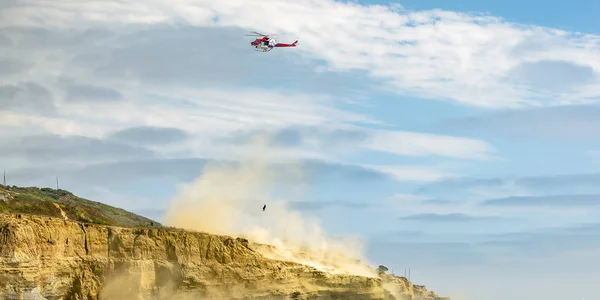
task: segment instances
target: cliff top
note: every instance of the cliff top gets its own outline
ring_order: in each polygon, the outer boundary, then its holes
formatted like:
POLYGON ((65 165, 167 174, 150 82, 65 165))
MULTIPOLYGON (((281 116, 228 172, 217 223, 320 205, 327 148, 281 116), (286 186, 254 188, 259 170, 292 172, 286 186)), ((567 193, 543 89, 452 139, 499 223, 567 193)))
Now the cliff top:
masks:
POLYGON ((46 188, 8 186, 0 185, 0 213, 16 213, 57 217, 79 222, 126 227, 162 227, 162 225, 154 220, 134 214, 123 209, 79 197, 66 190, 46 188))

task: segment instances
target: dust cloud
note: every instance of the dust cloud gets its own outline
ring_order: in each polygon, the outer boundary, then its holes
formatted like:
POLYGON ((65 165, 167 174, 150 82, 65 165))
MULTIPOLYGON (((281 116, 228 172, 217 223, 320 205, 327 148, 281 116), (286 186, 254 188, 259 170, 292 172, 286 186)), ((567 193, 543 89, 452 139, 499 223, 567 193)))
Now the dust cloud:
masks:
POLYGON ((319 220, 288 209, 284 199, 274 199, 271 193, 275 181, 282 180, 302 186, 307 178, 299 163, 291 159, 284 159, 284 168, 274 168, 272 162, 275 155, 268 147, 268 137, 258 136, 255 140, 253 149, 245 159, 238 165, 221 164, 217 163, 206 166, 202 175, 194 182, 182 188, 179 194, 172 200, 165 216, 165 225, 216 234, 244 237, 257 245, 255 249, 268 258, 282 259, 307 265, 332 273, 344 273, 363 276, 376 277, 376 272, 364 262, 362 242, 358 238, 336 239, 329 237, 320 224, 319 220), (262 210, 264 204, 268 204, 266 210, 262 210))

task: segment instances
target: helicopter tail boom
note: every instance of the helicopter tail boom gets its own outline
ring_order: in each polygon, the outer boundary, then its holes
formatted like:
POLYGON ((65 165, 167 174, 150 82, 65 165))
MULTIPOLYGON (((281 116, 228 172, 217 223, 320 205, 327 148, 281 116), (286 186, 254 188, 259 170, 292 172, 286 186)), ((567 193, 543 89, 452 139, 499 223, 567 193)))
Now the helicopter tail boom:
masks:
POLYGON ((298 40, 297 40, 292 43, 293 44, 279 43, 275 44, 274 47, 296 47, 296 46, 298 42, 298 40))

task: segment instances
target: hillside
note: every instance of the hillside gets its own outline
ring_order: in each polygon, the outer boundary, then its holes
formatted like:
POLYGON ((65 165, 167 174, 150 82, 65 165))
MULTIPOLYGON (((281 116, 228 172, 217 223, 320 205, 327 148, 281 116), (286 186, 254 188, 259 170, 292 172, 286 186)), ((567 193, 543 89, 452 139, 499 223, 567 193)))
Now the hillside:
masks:
POLYGON ((161 224, 155 221, 135 214, 122 209, 111 206, 98 202, 92 201, 75 196, 69 191, 46 188, 8 186, 0 185, 0 213, 18 213, 40 215, 63 218, 80 222, 104 225, 110 225, 126 227, 161 227, 161 224))
MULTIPOLYGON (((83 211, 88 208, 109 220, 119 219, 113 216, 115 208, 104 206, 74 196, 65 191, 57 198, 46 195, 51 192, 32 188, 11 190, 9 203, 18 195, 34 195, 47 209, 34 208, 36 203, 4 204, 5 208, 34 211, 37 215, 22 212, 0 213, 0 299, 115 299, 176 299, 181 300, 204 299, 224 300, 243 299, 292 299, 437 300, 444 299, 420 286, 414 285, 405 278, 387 275, 361 276, 318 269, 307 264, 292 262, 269 255, 265 249, 275 250, 274 246, 254 244, 246 239, 163 227, 157 228, 112 226, 66 220, 49 209, 55 203, 71 212, 83 211), (101 211, 109 207, 111 212, 101 211)), ((134 215, 120 214, 128 216, 130 222, 135 219, 134 215)))

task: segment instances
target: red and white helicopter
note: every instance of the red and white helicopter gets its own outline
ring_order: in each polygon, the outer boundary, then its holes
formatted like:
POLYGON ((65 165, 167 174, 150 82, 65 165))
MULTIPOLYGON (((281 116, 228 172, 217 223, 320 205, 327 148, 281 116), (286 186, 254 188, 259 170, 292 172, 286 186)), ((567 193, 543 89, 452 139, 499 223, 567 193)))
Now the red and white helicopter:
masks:
POLYGON ((246 36, 256 36, 261 37, 256 39, 250 43, 255 49, 256 51, 267 52, 271 51, 274 47, 296 47, 298 40, 295 41, 291 44, 282 43, 278 43, 272 36, 263 34, 256 32, 251 32, 254 34, 246 36))

